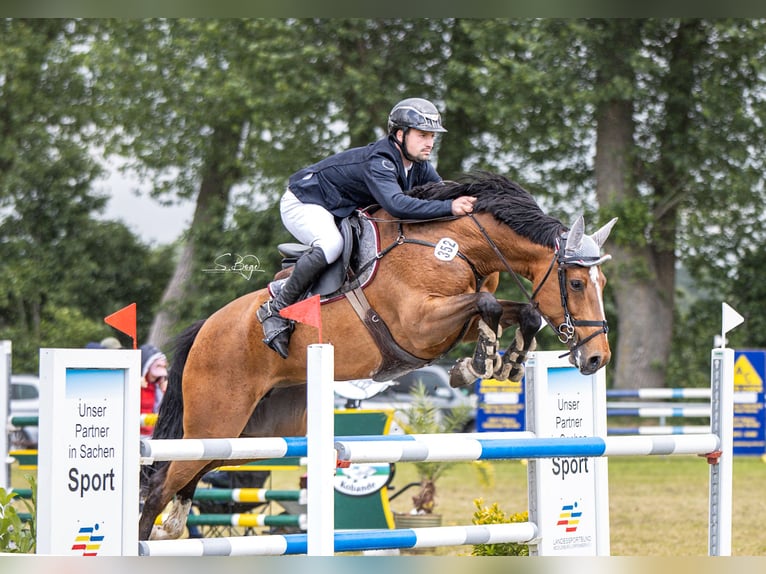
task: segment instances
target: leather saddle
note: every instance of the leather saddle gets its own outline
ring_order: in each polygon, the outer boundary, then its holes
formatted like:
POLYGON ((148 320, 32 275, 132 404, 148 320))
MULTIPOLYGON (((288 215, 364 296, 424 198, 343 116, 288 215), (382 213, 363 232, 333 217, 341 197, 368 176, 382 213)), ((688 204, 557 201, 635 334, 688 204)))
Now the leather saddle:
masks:
MULTIPOLYGON (((379 236, 375 223, 356 210, 353 214, 341 220, 339 227, 344 243, 343 254, 325 270, 316 280, 306 296, 320 295, 323 301, 336 298, 356 288, 365 286, 373 277, 378 264, 379 236)), ((283 243, 276 246, 282 257, 282 270, 288 269, 293 266, 299 257, 311 247, 300 243, 283 243)), ((277 293, 286 279, 277 279, 269 284, 269 289, 273 295, 277 293)))

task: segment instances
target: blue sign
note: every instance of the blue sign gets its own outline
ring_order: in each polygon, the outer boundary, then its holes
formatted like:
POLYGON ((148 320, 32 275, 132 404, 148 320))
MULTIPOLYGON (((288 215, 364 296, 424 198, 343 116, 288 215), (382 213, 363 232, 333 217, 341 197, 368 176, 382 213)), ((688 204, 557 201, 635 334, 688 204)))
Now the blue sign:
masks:
POLYGON ((476 424, 477 432, 504 431, 525 431, 525 407, 524 382, 500 381, 492 379, 478 381, 477 388, 478 402, 476 424))
POLYGON ((734 375, 734 409, 733 432, 733 450, 735 455, 754 455, 761 456, 766 453, 766 416, 764 396, 764 380, 766 380, 766 350, 735 350, 734 375))

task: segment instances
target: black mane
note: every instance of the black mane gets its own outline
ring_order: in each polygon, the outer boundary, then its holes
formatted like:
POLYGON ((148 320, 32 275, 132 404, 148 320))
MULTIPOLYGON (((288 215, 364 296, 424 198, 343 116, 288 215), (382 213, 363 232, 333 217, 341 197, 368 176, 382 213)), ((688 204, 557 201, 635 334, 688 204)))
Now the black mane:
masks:
POLYGON ((501 175, 482 172, 463 176, 459 181, 447 181, 422 185, 405 192, 413 197, 425 199, 453 199, 459 196, 466 195, 477 197, 477 201, 474 207, 474 212, 488 212, 507 225, 516 233, 538 244, 554 247, 557 236, 567 228, 557 219, 544 213, 531 195, 518 184, 501 175))

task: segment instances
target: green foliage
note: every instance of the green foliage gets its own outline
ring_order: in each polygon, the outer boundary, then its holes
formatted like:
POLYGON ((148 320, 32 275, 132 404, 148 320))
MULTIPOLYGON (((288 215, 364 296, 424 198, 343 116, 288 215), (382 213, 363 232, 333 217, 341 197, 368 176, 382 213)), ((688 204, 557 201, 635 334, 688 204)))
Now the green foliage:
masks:
POLYGON ((15 492, 0 488, 0 552, 28 554, 34 554, 36 546, 36 511, 37 486, 35 477, 29 475, 26 477, 32 488, 32 500, 19 499, 31 515, 31 520, 23 522, 14 504, 17 496, 15 492))
MULTIPOLYGON (((528 512, 517 513, 512 515, 506 516, 505 512, 500 509, 497 503, 493 503, 490 507, 484 506, 484 501, 481 498, 473 500, 477 510, 474 512, 472 523, 477 525, 494 524, 519 523, 528 521, 528 512)), ((519 543, 497 543, 495 544, 477 544, 473 546, 471 556, 529 556, 529 549, 528 545, 519 543)))
POLYGON ((666 378, 668 387, 708 387, 710 383, 710 352, 715 334, 720 334, 721 324, 721 300, 704 297, 690 303, 687 310, 677 309, 675 316, 675 326, 671 351, 667 369, 666 378))
MULTIPOLYGON (((27 371, 36 368, 36 348, 45 340, 72 347, 114 333, 102 324, 102 317, 135 300, 139 307, 139 338, 145 338, 178 257, 176 247, 150 249, 121 225, 94 222, 107 198, 92 189, 101 169, 92 156, 93 148, 119 155, 151 185, 151 195, 165 201, 196 197, 197 209, 189 239, 194 242, 196 259, 180 301, 169 301, 181 328, 244 293, 262 286, 280 266, 274 245, 290 238, 279 223, 276 201, 292 171, 350 145, 361 145, 383 134, 386 114, 395 101, 409 95, 428 97, 441 106, 448 132, 437 145, 437 169, 448 179, 477 167, 509 174, 535 193, 549 212, 567 221, 573 214, 621 216, 610 240, 627 249, 620 262, 639 280, 649 283, 657 255, 680 259, 698 284, 717 292, 722 281, 743 277, 736 292, 752 325, 752 344, 761 344, 757 286, 762 283, 757 261, 742 258, 766 238, 764 185, 766 137, 762 63, 766 54, 766 25, 762 19, 449 19, 144 19, 130 20, 4 19, 0 25, 0 335, 14 341, 14 365, 27 371), (592 154, 607 122, 601 113, 615 101, 626 105, 624 150, 597 173, 592 154), (253 279, 203 273, 214 258, 224 252, 256 254, 264 271, 253 279), (604 180, 625 182, 621 195, 599 194, 604 180)), ((613 305, 610 316, 642 312, 613 305)), ((685 308, 675 311, 681 321, 697 321, 685 308)))
POLYGON ((77 217, 78 225, 69 230, 67 221, 57 220, 51 222, 46 232, 57 238, 49 241, 35 232, 35 218, 17 221, 11 216, 0 225, 0 273, 0 337, 14 341, 14 370, 18 372, 37 372, 39 348, 44 346, 63 347, 78 347, 116 333, 102 321, 104 317, 132 302, 137 303, 139 334, 145 332, 172 269, 172 251, 168 248, 151 249, 140 242, 123 224, 92 221, 84 214, 77 217), (19 232, 28 227, 28 232, 19 232))

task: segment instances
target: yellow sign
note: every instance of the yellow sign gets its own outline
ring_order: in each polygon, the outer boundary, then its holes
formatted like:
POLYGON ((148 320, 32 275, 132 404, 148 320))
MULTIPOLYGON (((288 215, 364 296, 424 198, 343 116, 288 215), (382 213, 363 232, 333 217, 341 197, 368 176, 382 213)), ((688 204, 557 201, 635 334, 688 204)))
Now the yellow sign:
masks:
POLYGON ((734 365, 734 390, 740 392, 763 392, 763 380, 757 371, 752 365, 745 354, 739 356, 734 365))

